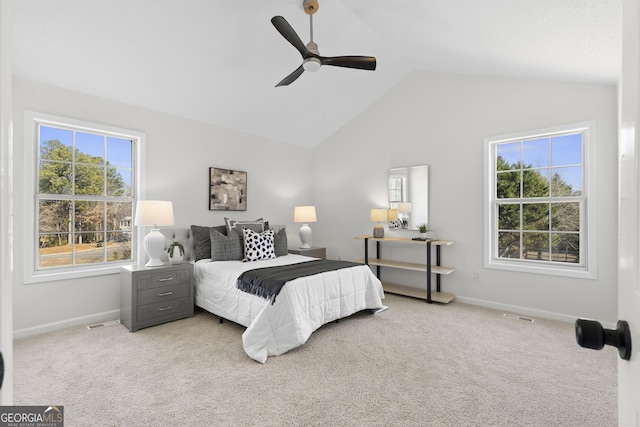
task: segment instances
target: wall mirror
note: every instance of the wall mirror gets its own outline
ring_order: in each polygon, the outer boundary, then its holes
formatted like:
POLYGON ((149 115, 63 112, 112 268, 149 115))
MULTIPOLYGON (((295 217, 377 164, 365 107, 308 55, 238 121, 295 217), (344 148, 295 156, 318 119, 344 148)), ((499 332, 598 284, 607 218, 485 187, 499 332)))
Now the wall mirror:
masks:
POLYGON ((389 223, 389 227, 393 229, 416 229, 418 225, 424 223, 429 225, 428 211, 429 165, 420 165, 416 166, 391 168, 388 177, 388 187, 389 209, 398 209, 398 219, 389 223))

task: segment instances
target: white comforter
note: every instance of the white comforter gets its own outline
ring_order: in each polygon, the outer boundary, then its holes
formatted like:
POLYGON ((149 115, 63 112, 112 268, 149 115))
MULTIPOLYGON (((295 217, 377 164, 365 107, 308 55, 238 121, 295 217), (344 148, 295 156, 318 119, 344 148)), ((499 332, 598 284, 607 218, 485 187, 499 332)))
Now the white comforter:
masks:
POLYGON ((275 265, 284 265, 311 260, 312 258, 290 254, 271 260, 251 262, 201 260, 195 263, 195 293, 196 305, 214 314, 247 327, 242 336, 244 350, 252 358, 264 364, 268 356, 282 354, 305 343, 313 331, 324 324, 350 315, 365 309, 384 309, 382 302, 384 295, 381 283, 366 265, 332 271, 296 279, 286 283, 273 304, 264 299, 237 289, 236 280, 243 271, 275 265))

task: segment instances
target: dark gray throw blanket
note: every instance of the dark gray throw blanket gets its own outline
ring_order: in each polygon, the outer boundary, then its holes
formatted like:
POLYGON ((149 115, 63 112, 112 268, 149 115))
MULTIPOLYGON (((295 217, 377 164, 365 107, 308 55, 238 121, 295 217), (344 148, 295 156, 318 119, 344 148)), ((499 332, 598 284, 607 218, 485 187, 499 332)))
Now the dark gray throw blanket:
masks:
POLYGON ((319 259, 295 264, 254 269, 243 272, 237 279, 237 288, 241 290, 258 296, 270 300, 274 303, 277 296, 286 282, 297 278, 340 269, 363 265, 363 264, 345 261, 319 259))

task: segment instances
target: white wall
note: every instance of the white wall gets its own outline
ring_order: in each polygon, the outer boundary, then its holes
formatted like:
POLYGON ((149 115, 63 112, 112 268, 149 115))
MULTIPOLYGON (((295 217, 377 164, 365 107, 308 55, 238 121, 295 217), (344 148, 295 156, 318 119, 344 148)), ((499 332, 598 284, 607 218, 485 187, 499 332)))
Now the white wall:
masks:
MULTIPOLYGON (((247 219, 260 216, 288 226, 290 243, 297 244, 297 225, 292 220, 294 205, 317 204, 318 222, 312 225, 315 245, 327 246, 330 258, 361 259, 364 244, 352 236, 372 233, 368 209, 387 205, 387 172, 390 167, 430 164, 430 220, 436 237, 456 240, 454 245, 443 249, 443 262, 458 269, 443 279, 443 290, 456 294, 459 300, 530 314, 570 320, 580 315, 614 323, 617 311, 617 187, 616 178, 617 104, 615 87, 415 72, 313 151, 313 161, 309 164, 309 150, 13 77, 13 112, 15 135, 15 231, 19 238, 23 230, 24 183, 21 171, 24 109, 143 131, 147 137, 147 197, 173 200, 177 226, 221 224, 224 213, 207 211, 208 167, 215 166, 248 171, 248 210, 232 216, 247 219), (482 148, 483 137, 594 119, 597 123, 597 135, 599 279, 584 280, 483 269, 483 179, 482 148), (481 272, 481 281, 474 281, 474 271, 481 272)), ((15 250, 14 305, 14 330, 17 336, 119 316, 119 275, 24 285, 22 279, 22 242, 17 237, 15 250)), ((385 248, 386 255, 416 262, 423 261, 423 254, 409 248, 385 248)), ((386 270, 384 278, 396 276, 409 285, 424 286, 424 274, 386 270)))
POLYGON ((176 226, 205 225, 222 225, 224 216, 249 219, 262 216, 273 224, 286 224, 290 241, 297 241, 297 225, 293 223, 293 206, 313 203, 312 178, 306 162, 310 150, 285 144, 136 107, 13 77, 13 107, 15 151, 15 231, 14 322, 15 336, 21 336, 75 324, 84 324, 119 317, 119 275, 109 275, 90 278, 31 284, 24 284, 22 259, 24 220, 24 196, 32 192, 25 188, 22 173, 24 136, 23 131, 24 111, 28 110, 137 130, 146 133, 146 199, 164 199, 173 201, 176 226), (213 166, 246 171, 248 175, 247 212, 213 212, 208 210, 208 168, 213 166))
MULTIPOLYGON (((442 249, 443 264, 458 268, 454 273, 443 278, 443 291, 456 294, 460 300, 531 315, 539 315, 571 321, 580 315, 613 323, 617 317, 617 96, 615 87, 422 72, 414 72, 314 151, 314 183, 318 216, 315 233, 318 243, 328 246, 328 256, 354 260, 363 256, 363 242, 352 237, 371 233, 373 224, 369 222, 369 208, 386 206, 386 180, 389 167, 430 164, 430 223, 434 229, 433 236, 455 241, 455 245, 442 249), (598 280, 587 280, 483 269, 483 137, 583 121, 597 120, 597 198, 598 280), (475 271, 480 272, 481 281, 474 280, 475 271)), ((425 286, 424 274, 385 269, 382 277, 417 287, 425 286)), ((385 255, 414 262, 423 262, 424 256, 412 247, 384 247, 385 255)))

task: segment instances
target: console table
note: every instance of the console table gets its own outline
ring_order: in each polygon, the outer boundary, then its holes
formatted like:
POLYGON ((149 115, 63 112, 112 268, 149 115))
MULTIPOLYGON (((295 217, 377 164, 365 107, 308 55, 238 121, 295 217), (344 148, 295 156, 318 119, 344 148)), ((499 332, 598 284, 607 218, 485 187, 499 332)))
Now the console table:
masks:
POLYGON ((357 261, 369 265, 376 265, 376 276, 380 279, 380 267, 386 267, 416 271, 426 272, 426 289, 415 288, 410 286, 388 283, 383 283, 383 288, 386 292, 424 299, 429 303, 436 302, 447 303, 453 300, 455 296, 448 293, 441 292, 441 276, 450 274, 456 269, 449 267, 441 266, 441 247, 450 245, 455 242, 437 239, 415 240, 408 238, 391 237, 375 238, 372 236, 357 236, 354 238, 364 240, 364 258, 357 261), (425 248, 426 256, 426 263, 422 264, 412 263, 374 258, 369 258, 369 240, 376 241, 376 256, 380 256, 380 246, 381 242, 388 244, 407 244, 414 245, 425 248), (436 247, 436 263, 432 266, 432 246, 436 247), (432 292, 432 274, 436 274, 436 291, 432 292))

